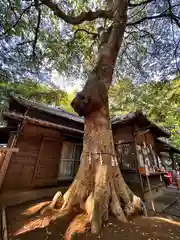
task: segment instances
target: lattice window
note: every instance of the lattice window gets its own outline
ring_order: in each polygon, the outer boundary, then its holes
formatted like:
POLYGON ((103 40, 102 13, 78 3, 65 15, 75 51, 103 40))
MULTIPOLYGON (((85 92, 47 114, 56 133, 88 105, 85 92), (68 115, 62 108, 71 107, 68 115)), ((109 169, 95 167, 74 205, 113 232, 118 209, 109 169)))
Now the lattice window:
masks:
POLYGON ((80 158, 82 150, 82 146, 81 144, 77 144, 72 142, 66 142, 68 141, 64 142, 63 143, 61 154, 60 164, 59 175, 58 179, 72 179, 75 175, 78 169, 80 162, 80 158))
POLYGON ((118 143, 120 144, 116 144, 116 151, 117 157, 119 164, 120 168, 123 169, 136 169, 136 152, 134 143, 118 143))

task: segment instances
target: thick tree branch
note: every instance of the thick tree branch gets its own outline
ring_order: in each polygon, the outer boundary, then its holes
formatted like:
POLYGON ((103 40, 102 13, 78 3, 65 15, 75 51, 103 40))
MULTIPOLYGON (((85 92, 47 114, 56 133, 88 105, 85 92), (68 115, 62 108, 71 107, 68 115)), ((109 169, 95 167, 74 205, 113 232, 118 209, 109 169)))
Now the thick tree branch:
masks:
MULTIPOLYGON (((81 116, 88 116, 91 112, 95 112, 102 108, 104 112, 104 106, 108 107, 108 90, 112 81, 112 77, 116 60, 123 38, 126 25, 127 17, 127 0, 114 0, 112 6, 113 16, 113 20, 110 27, 104 31, 100 31, 100 47, 99 47, 97 63, 92 71, 89 75, 88 79, 82 91, 77 94, 73 100, 71 104, 75 111, 81 116)), ((103 114, 107 115, 105 112, 103 114)))
POLYGON ((92 11, 86 12, 82 12, 80 15, 76 16, 72 16, 68 15, 61 10, 58 5, 58 4, 51 0, 43 0, 42 3, 51 9, 54 13, 54 14, 62 19, 66 22, 73 25, 78 25, 86 21, 92 21, 98 18, 111 19, 112 19, 113 15, 111 10, 101 10, 101 9, 94 12, 92 11))
POLYGON ((36 46, 38 38, 39 29, 41 20, 41 10, 39 5, 38 7, 38 0, 35 0, 35 6, 38 12, 37 24, 36 27, 35 31, 35 35, 33 43, 33 58, 35 58, 36 54, 35 52, 36 48, 36 46))

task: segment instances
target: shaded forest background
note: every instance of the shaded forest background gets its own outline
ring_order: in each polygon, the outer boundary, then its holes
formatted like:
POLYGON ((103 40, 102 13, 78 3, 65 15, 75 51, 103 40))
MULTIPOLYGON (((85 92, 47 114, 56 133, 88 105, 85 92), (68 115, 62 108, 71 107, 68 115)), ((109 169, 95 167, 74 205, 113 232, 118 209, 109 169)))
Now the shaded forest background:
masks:
MULTIPOLYGON (((110 99, 110 108, 111 116, 125 114, 132 111, 136 111, 136 109, 141 109, 149 118, 170 131, 172 135, 170 141, 174 145, 180 147, 180 76, 172 80, 164 81, 152 81, 148 83, 140 84, 134 84, 133 81, 127 78, 121 79, 112 86, 109 93, 110 99)), ((76 93, 75 91, 69 92, 68 93, 62 90, 55 85, 54 84, 38 82, 31 80, 24 80, 19 82, 5 79, 5 81, 1 76, 0 85, 0 108, 1 112, 6 111, 8 107, 8 99, 11 94, 15 94, 26 98, 30 100, 37 101, 55 107, 59 107, 69 112, 75 113, 70 104, 76 93)))

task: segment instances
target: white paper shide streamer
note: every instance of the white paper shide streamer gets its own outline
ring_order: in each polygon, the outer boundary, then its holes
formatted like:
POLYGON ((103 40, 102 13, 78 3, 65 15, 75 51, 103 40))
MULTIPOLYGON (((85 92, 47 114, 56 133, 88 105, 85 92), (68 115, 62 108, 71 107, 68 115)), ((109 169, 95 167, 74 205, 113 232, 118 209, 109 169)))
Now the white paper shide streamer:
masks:
POLYGON ((90 166, 91 164, 91 153, 89 153, 89 159, 88 157, 89 163, 90 166))

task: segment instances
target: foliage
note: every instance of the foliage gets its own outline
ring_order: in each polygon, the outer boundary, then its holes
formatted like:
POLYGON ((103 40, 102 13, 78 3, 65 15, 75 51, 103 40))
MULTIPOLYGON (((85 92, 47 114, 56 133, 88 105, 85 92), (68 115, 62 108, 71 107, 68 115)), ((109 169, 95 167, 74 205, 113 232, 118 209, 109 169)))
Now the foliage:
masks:
POLYGON ((68 112, 70 112, 74 114, 77 114, 74 110, 71 105, 71 103, 73 99, 76 95, 77 92, 75 91, 71 91, 73 92, 68 92, 67 96, 67 100, 62 106, 61 104, 61 108, 67 111, 68 112))
MULTIPOLYGON (((83 21, 79 24, 67 24, 69 23, 62 13, 60 16, 52 11, 49 3, 58 3, 56 7, 71 19, 83 12, 88 13, 90 10, 95 12, 99 9, 107 10, 106 3, 112 1, 97 0, 93 1, 75 0, 44 1, 38 0, 2 0, 0 3, 0 16, 1 20, 0 29, 0 69, 6 70, 11 77, 20 81, 23 78, 35 77, 46 82, 51 79, 51 73, 53 69, 57 70, 59 73, 69 79, 84 78, 89 70, 94 66, 99 42, 99 27, 106 29, 111 25, 111 19, 98 16, 91 21, 83 21)), ((157 76, 162 79, 180 70, 178 57, 180 53, 179 15, 180 11, 178 0, 151 0, 147 1, 131 0, 128 6, 128 21, 123 43, 119 55, 116 67, 116 76, 129 76, 136 81, 148 81, 157 76)))
POLYGON ((0 109, 1 111, 5 111, 7 109, 8 105, 8 100, 11 94, 14 94, 27 98, 27 99, 36 101, 50 105, 59 106, 63 105, 63 106, 68 104, 68 99, 67 94, 63 91, 54 86, 47 85, 30 80, 26 80, 18 82, 17 81, 13 82, 11 81, 0 81, 0 109))
POLYGON ((172 137, 171 137, 174 144, 178 147, 180 147, 180 85, 180 78, 178 77, 175 79, 170 81, 160 82, 153 81, 150 83, 140 84, 142 85, 133 84, 130 79, 124 79, 113 85, 110 91, 110 107, 112 115, 123 114, 131 111, 135 111, 137 108, 142 109, 143 112, 147 114, 150 119, 165 127, 171 131, 172 137))

